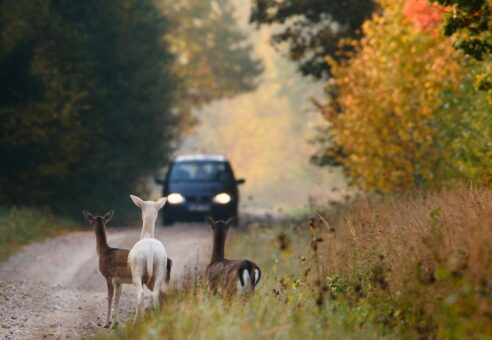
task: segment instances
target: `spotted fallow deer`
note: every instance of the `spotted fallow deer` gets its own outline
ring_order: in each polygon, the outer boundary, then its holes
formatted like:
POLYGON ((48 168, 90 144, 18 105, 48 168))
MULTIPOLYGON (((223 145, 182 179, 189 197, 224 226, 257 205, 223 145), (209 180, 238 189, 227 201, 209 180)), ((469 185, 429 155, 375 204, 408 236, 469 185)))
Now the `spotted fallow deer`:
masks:
MULTIPOLYGON (((131 272, 127 264, 129 250, 109 247, 106 235, 106 225, 111 219, 113 215, 113 210, 108 211, 102 216, 96 216, 84 209, 83 214, 85 218, 92 226, 96 236, 96 249, 99 260, 99 270, 106 280, 108 293, 108 299, 107 320, 104 327, 109 328, 112 322, 112 306, 114 313, 114 321, 113 326, 117 326, 119 319, 119 302, 122 290, 122 284, 132 284, 132 277, 131 272), (114 298, 114 306, 111 305, 114 298)), ((168 259, 166 265, 166 281, 169 282, 171 273, 172 264, 172 260, 168 259)), ((153 288, 152 282, 146 285, 152 290, 153 288)), ((161 295, 161 300, 165 297, 161 295)))
POLYGON ((219 292, 224 295, 231 295, 237 292, 243 294, 253 292, 258 284, 261 277, 261 270, 256 264, 248 260, 229 260, 224 257, 224 251, 227 234, 230 226, 234 224, 235 220, 233 217, 227 221, 214 221, 211 217, 206 217, 206 221, 210 226, 213 232, 213 249, 211 261, 206 270, 205 276, 208 285, 211 290, 215 292, 219 292))

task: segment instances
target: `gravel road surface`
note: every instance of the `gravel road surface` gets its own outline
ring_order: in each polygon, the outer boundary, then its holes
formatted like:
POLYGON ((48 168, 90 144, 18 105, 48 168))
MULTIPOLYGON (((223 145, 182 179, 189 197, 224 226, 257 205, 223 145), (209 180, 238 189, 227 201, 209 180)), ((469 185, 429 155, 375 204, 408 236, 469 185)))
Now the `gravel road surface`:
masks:
MULTIPOLYGON (((102 332, 109 332, 102 327, 105 321, 107 302, 107 293, 105 280, 98 270, 95 235, 92 231, 79 231, 27 246, 23 250, 0 267, 0 339, 70 339, 87 338, 102 332)), ((209 228, 202 224, 179 224, 169 228, 156 227, 156 238, 162 241, 169 255, 173 260, 171 284, 178 285, 180 280, 197 266, 203 267, 209 257, 211 249, 211 234, 209 228)), ((129 249, 140 237, 140 228, 114 228, 108 230, 108 242, 110 246, 129 249)), ((124 285, 120 302, 121 322, 125 322, 134 312, 135 295, 134 286, 124 285)), ((150 305, 150 292, 146 290, 146 306, 150 305)))

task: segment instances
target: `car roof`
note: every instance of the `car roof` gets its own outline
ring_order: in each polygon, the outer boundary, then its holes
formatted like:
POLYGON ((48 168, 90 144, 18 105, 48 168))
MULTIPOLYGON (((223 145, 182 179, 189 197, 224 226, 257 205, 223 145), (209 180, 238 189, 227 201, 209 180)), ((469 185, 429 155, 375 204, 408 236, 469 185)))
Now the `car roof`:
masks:
POLYGON ((224 156, 220 155, 211 155, 196 154, 192 155, 181 155, 176 157, 175 162, 199 161, 210 161, 223 162, 227 162, 227 160, 224 156))

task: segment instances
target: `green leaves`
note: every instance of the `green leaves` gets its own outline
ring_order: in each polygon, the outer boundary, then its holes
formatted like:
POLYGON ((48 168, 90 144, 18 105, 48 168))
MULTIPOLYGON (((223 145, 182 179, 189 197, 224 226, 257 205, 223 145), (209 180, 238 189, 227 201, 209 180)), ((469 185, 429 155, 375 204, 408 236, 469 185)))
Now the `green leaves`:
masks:
MULTIPOLYGON (((453 45, 456 49, 478 61, 485 62, 489 62, 492 51, 492 2, 489 0, 430 0, 433 2, 437 2, 445 6, 452 6, 452 11, 446 16, 446 20, 443 26, 443 33, 447 36, 454 36, 455 38, 453 45)), ((486 92, 492 97, 488 84, 492 81, 490 77, 490 73, 484 73, 477 76, 477 88, 486 92)))
POLYGON ((161 1, 159 8, 154 0, 124 1, 117 0, 57 1, 33 0, 6 0, 0 2, 0 156, 0 204, 47 206, 59 213, 79 215, 81 206, 97 210, 106 210, 111 207, 121 212, 115 217, 122 217, 121 211, 130 208, 127 196, 129 192, 145 190, 142 182, 167 162, 183 131, 189 131, 195 123, 190 111, 220 98, 230 97, 255 88, 258 76, 262 71, 261 62, 252 56, 252 48, 245 33, 237 27, 233 6, 229 0, 203 1, 199 0, 161 1))
POLYGON ((135 189, 142 177, 151 173, 167 161, 173 142, 177 137, 179 117, 171 114, 177 80, 172 71, 173 60, 163 36, 166 32, 166 22, 151 0, 124 2, 114 0, 74 2, 70 1, 7 1, 0 3, 0 34, 5 47, 0 55, 0 81, 2 88, 0 95, 0 156, 2 160, 0 168, 0 202, 6 204, 47 206, 59 213, 79 214, 80 207, 91 207, 95 210, 127 206, 127 193, 135 189))

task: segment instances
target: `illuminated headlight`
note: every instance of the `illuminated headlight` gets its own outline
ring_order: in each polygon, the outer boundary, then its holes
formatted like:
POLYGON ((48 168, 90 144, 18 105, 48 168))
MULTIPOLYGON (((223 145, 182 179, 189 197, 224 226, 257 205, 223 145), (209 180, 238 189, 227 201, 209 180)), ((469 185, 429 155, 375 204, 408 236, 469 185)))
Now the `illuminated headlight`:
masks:
POLYGON ((167 196, 167 203, 172 204, 181 204, 185 202, 185 199, 181 194, 177 193, 172 193, 167 196))
POLYGON ((219 193, 213 198, 213 202, 220 204, 227 204, 231 201, 231 197, 229 194, 225 193, 219 193))

